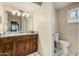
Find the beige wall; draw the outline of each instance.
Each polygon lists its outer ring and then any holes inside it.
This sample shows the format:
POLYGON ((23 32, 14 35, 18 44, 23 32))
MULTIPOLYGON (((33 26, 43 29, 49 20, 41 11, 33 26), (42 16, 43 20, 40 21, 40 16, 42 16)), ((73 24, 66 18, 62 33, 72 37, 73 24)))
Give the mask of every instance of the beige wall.
POLYGON ((55 8, 55 32, 58 33, 59 28, 58 24, 59 24, 58 16, 60 15, 58 15, 59 13, 58 9, 55 8))
POLYGON ((2 23, 0 23, 0 32, 3 32, 4 30, 4 7, 2 3, 0 3, 0 17, 2 17, 2 21, 1 19, 2 23))
POLYGON ((30 17, 26 18, 26 21, 25 26, 26 32, 31 31, 33 31, 33 20, 31 15, 30 17))
POLYGON ((51 6, 51 3, 43 3, 42 6, 39 9, 39 10, 34 12, 34 17, 33 17, 33 20, 34 20, 34 29, 35 31, 38 31, 39 34, 39 44, 38 44, 38 51, 41 55, 44 55, 44 56, 47 55, 47 56, 52 55, 54 51, 53 50, 51 50, 53 46, 54 47, 51 42, 53 42, 53 39, 51 40, 51 34, 53 33, 51 32, 51 14, 52 12, 51 12, 51 8, 52 6, 51 6), (52 51, 53 51, 53 52, 52 51), (51 53, 52 53, 52 54, 51 53))
POLYGON ((77 51, 78 49, 78 27, 79 23, 77 23, 71 24, 67 23, 67 10, 70 9, 74 8, 79 7, 79 3, 76 3, 75 5, 75 3, 71 5, 65 6, 67 7, 60 9, 62 10, 59 10, 57 15, 58 15, 57 21, 58 23, 57 22, 58 26, 58 31, 60 36, 60 40, 61 39, 65 40, 69 42, 72 50, 77 51))
POLYGON ((7 19, 7 16, 5 12, 5 7, 2 2, 1 4, 0 2, 0 15, 2 18, 2 23, 0 23, 0 32, 6 32, 7 30, 7 25, 8 23, 6 19, 7 19))

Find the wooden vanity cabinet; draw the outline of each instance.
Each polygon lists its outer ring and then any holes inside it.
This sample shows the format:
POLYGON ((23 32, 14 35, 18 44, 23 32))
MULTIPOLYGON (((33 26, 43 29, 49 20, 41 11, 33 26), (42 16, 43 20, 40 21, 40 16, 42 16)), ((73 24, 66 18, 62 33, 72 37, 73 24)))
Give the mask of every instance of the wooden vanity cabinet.
POLYGON ((0 52, 2 53, 3 51, 3 55, 6 56, 21 56, 29 54, 34 52, 37 51, 38 43, 38 35, 36 34, 32 35, 26 35, 18 36, 8 37, 2 38, 1 42, 0 40, 0 46, 1 44, 0 48, 1 46, 0 52), (1 47, 2 45, 4 47, 1 47))
POLYGON ((3 54, 2 42, 2 40, 0 40, 0 56, 4 55, 3 54))

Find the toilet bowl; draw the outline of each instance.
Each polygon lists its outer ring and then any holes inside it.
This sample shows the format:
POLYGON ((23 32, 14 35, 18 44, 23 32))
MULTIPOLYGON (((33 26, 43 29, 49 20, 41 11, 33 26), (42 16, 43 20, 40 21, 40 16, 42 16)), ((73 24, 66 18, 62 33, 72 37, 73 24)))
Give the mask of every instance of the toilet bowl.
POLYGON ((69 45, 69 43, 68 42, 63 40, 59 40, 60 46, 61 49, 66 50, 68 49, 69 45))
POLYGON ((56 47, 58 47, 64 51, 65 52, 69 51, 68 50, 69 44, 70 43, 64 40, 59 40, 59 34, 57 32, 55 35, 55 41, 58 46, 56 47))

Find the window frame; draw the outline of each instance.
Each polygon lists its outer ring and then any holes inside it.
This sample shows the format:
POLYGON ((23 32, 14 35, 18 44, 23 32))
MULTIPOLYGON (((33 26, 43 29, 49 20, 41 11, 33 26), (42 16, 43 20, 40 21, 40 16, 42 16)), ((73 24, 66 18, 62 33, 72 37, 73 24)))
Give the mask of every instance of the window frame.
POLYGON ((77 8, 73 8, 75 9, 71 9, 67 11, 67 22, 70 23, 78 23, 79 21, 79 14, 78 16, 79 9, 77 8), (76 18, 72 19, 70 17, 70 13, 72 12, 76 12, 76 18))

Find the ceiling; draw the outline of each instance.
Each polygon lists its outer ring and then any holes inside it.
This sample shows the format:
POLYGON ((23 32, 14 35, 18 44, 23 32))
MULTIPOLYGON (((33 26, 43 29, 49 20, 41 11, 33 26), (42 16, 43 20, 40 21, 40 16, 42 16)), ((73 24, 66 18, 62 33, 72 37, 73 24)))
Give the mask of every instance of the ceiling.
POLYGON ((43 2, 32 2, 34 3, 40 6, 41 6, 43 2))
POLYGON ((24 11, 28 11, 32 12, 38 9, 40 6, 35 4, 36 3, 28 2, 9 2, 11 3, 7 2, 2 3, 6 6, 10 6, 11 8, 11 6, 21 10, 24 11))
POLYGON ((73 2, 54 2, 56 8, 59 9, 60 9, 72 3, 73 2))
MULTIPOLYGON (((41 7, 41 6, 43 3, 37 2, 37 3, 36 2, 4 2, 4 4, 5 6, 11 6, 17 8, 23 11, 29 11, 32 12, 38 9, 38 8, 41 7), (41 5, 40 4, 41 4, 41 5), (40 6, 39 5, 40 5, 40 6)), ((60 9, 73 2, 53 2, 55 4, 55 6, 57 9, 60 9)))

